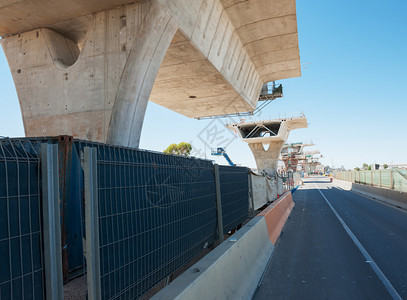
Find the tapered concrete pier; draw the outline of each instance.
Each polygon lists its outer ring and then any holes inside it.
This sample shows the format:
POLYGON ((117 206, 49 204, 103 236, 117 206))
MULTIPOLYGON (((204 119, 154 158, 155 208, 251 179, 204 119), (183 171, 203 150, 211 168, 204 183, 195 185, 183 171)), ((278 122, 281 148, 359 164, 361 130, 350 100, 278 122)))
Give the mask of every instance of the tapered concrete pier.
POLYGON ((306 147, 314 146, 313 142, 308 144, 300 142, 298 143, 294 143, 284 144, 280 155, 280 160, 282 160, 283 161, 285 165, 285 169, 288 170, 297 171, 297 168, 300 161, 304 161, 306 158, 304 150, 305 146, 306 147))
POLYGON ((258 171, 260 172, 264 171, 271 176, 274 176, 277 170, 278 162, 282 148, 286 141, 291 130, 303 128, 307 128, 307 121, 305 116, 296 117, 244 123, 229 124, 228 128, 237 132, 241 139, 248 144, 255 158, 258 171))
POLYGON ((110 0, 88 1, 77 0, 55 1, 5 0, 0 2, 0 42, 6 55, 16 87, 20 103, 26 136, 50 136, 68 134, 78 138, 127 146, 137 147, 148 101, 152 101, 183 115, 194 118, 240 112, 253 111, 256 107, 262 85, 271 81, 300 76, 300 65, 295 0, 263 0, 241 1, 211 0, 182 1, 178 0, 110 0))

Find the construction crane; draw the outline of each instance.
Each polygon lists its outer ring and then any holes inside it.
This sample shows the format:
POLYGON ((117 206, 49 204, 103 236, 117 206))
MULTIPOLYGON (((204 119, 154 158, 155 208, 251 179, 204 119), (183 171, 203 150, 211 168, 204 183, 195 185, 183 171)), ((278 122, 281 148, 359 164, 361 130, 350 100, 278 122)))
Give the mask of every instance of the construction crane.
POLYGON ((220 147, 216 148, 218 149, 212 149, 211 154, 211 155, 220 156, 224 156, 225 160, 226 159, 230 166, 236 166, 232 161, 226 152, 224 148, 220 147))

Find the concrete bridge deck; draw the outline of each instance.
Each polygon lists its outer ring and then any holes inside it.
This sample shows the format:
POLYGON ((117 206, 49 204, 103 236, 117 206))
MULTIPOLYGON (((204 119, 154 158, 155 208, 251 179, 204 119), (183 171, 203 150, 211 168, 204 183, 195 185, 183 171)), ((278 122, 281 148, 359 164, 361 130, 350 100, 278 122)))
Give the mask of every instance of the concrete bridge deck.
POLYGON ((405 254, 407 250, 407 212, 402 210, 339 188, 329 183, 327 178, 314 177, 307 180, 304 186, 293 194, 293 199, 296 205, 286 225, 264 279, 253 299, 403 299, 407 299, 407 258, 405 254), (363 247, 364 251, 359 249, 334 212, 333 208, 363 247), (366 258, 367 253, 371 258, 366 258))
POLYGON ((300 76, 301 71, 299 51, 295 0, 254 0, 250 1, 218 0, 183 1, 177 0, 118 0, 86 1, 6 0, 0 2, 0 42, 6 55, 19 99, 25 130, 27 136, 53 136, 65 134, 88 140, 133 147, 138 147, 145 111, 149 100, 188 117, 196 118, 255 110, 263 84, 271 81, 300 76))

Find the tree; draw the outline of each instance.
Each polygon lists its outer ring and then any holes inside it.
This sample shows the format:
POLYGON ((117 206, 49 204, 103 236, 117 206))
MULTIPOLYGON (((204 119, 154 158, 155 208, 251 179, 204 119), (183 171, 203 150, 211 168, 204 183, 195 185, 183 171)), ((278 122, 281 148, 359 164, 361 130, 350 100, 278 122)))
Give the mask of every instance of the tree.
POLYGON ((178 149, 179 155, 189 156, 192 149, 192 147, 190 143, 182 142, 177 145, 178 149))
POLYGON ((369 164, 363 163, 363 167, 362 165, 363 170, 367 170, 369 166, 367 165, 369 164))
POLYGON ((177 152, 178 148, 177 147, 177 143, 176 145, 175 143, 170 145, 162 152, 165 154, 178 154, 177 152))
POLYGON ((368 169, 369 170, 371 170, 371 166, 369 164, 368 169))
POLYGON ((178 144, 178 145, 174 143, 167 147, 168 148, 163 151, 164 154, 172 154, 176 155, 189 156, 192 149, 192 148, 191 144, 184 142, 182 142, 178 144))
POLYGON ((389 167, 388 164, 383 164, 383 168, 386 169, 389 167))
POLYGON ((354 170, 356 171, 360 171, 360 168, 359 167, 355 167, 354 170))

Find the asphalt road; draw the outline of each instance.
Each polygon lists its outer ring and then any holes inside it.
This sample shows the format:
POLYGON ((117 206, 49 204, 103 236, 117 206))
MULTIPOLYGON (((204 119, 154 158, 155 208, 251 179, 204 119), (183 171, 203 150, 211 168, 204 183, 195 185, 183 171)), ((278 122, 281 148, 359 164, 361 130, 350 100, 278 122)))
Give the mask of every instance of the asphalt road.
POLYGON ((295 206, 281 236, 264 278, 253 299, 407 299, 407 212, 348 191, 337 188, 323 177, 309 178, 304 186, 293 194, 295 206))

